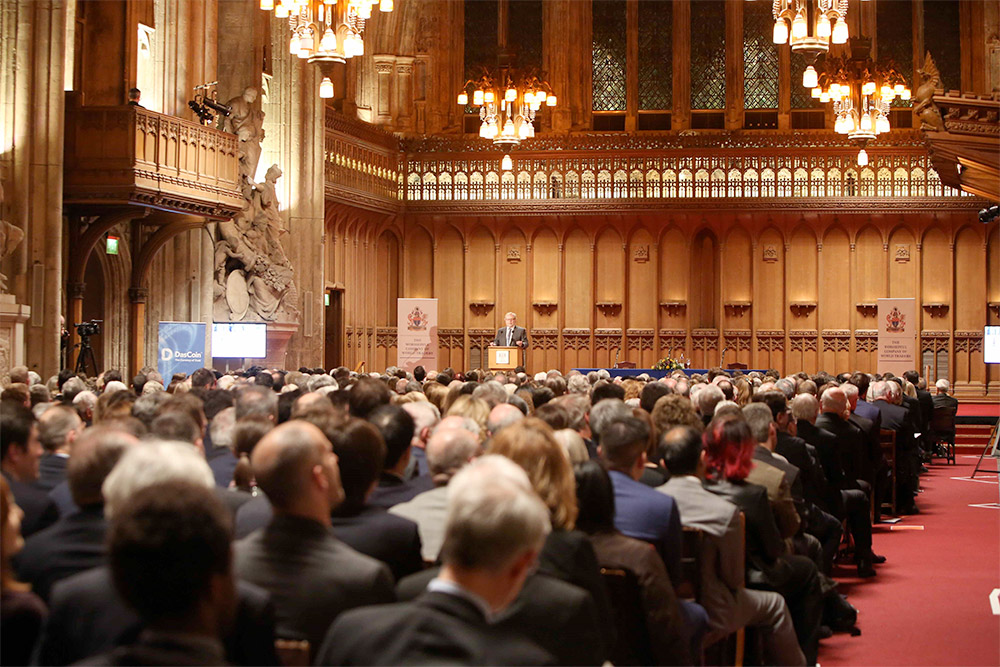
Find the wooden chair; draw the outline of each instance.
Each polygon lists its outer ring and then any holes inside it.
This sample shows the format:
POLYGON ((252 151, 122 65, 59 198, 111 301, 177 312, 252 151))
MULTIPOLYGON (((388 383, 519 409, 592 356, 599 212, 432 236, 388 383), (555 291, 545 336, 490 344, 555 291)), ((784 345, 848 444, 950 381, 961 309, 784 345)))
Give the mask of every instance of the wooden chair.
POLYGON ((297 640, 276 638, 275 643, 275 650, 281 662, 284 667, 307 667, 311 665, 310 654, 310 643, 306 640, 297 640))
POLYGON ((678 598, 697 601, 701 598, 701 559, 704 535, 700 529, 686 526, 683 528, 682 545, 680 583, 676 591, 678 598))
POLYGON ((626 569, 610 568, 601 568, 601 573, 611 604, 616 632, 615 642, 609 656, 610 662, 615 665, 647 665, 656 664, 653 656, 640 585, 634 573, 626 569))
MULTIPOLYGON (((745 627, 739 629, 717 642, 703 649, 702 665, 731 665, 735 667, 743 667, 745 658, 747 642, 747 631, 745 627)), ((738 555, 739 562, 745 563, 746 538, 746 519, 742 510, 739 514, 739 528, 741 551, 738 555)), ((758 648, 762 648, 762 642, 757 642, 758 648)), ((758 664, 765 664, 762 660, 758 664)))
POLYGON ((897 474, 896 437, 895 431, 886 429, 881 429, 879 442, 883 453, 890 467, 890 473, 891 497, 890 508, 893 516, 897 515, 897 486, 896 482, 897 474))
POLYGON ((956 435, 955 420, 957 408, 950 406, 935 406, 930 420, 929 430, 935 446, 942 443, 945 448, 945 460, 951 464, 956 464, 955 451, 955 439, 956 435))

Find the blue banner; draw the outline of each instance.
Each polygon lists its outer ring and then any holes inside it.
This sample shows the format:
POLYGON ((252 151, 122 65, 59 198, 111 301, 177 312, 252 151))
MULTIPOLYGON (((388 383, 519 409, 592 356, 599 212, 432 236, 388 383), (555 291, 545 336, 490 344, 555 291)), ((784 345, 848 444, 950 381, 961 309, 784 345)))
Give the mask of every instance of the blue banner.
POLYGON ((169 383, 173 373, 184 373, 189 375, 198 369, 206 366, 205 350, 206 346, 206 324, 191 322, 159 322, 158 348, 159 354, 158 371, 163 377, 165 383, 169 383))

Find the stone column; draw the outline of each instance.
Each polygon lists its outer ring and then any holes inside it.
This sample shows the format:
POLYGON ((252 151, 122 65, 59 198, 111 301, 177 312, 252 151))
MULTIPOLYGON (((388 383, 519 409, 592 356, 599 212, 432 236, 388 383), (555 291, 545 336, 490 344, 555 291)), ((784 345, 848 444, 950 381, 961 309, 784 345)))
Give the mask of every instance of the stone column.
POLYGON ((395 125, 398 131, 413 131, 413 82, 414 58, 407 56, 397 56, 395 67, 395 115, 396 120, 395 125))
POLYGON ((373 56, 375 70, 377 74, 377 89, 374 104, 374 124, 392 126, 394 119, 394 104, 392 82, 396 56, 389 54, 379 54, 373 56))
POLYGON ((67 285, 68 298, 66 322, 66 326, 70 333, 70 338, 66 361, 66 367, 75 368, 77 352, 76 346, 80 341, 75 325, 83 321, 83 302, 86 289, 86 284, 82 282, 72 282, 67 285))
POLYGON ((63 217, 61 194, 63 187, 64 95, 66 6, 65 0, 6 0, 3 4, 2 40, 3 72, 0 76, 0 173, 6 187, 2 218, 24 231, 24 239, 4 263, 3 269, 15 302, 30 307, 31 318, 24 324, 25 364, 44 378, 57 372, 60 366, 60 315, 62 311, 63 217))
MULTIPOLYGON (((129 360, 129 377, 135 376, 145 364, 144 348, 146 331, 146 306, 149 296, 149 289, 142 287, 131 287, 128 291, 130 306, 130 326, 129 339, 130 343, 129 360)), ((169 378, 164 380, 169 382, 169 378)))

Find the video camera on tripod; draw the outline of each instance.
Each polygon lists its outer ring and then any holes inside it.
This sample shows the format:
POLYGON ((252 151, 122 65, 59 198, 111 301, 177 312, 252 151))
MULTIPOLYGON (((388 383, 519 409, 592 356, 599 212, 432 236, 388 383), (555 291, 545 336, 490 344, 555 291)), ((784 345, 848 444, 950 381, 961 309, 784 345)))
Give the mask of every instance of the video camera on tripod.
POLYGON ((75 325, 77 333, 81 338, 81 339, 96 335, 100 335, 101 331, 101 325, 103 320, 92 319, 92 320, 75 325))
POLYGON ((86 322, 75 324, 76 332, 80 336, 79 351, 76 362, 74 372, 92 376, 97 376, 98 372, 94 353, 90 343, 90 337, 101 333, 101 326, 103 320, 93 319, 86 322))

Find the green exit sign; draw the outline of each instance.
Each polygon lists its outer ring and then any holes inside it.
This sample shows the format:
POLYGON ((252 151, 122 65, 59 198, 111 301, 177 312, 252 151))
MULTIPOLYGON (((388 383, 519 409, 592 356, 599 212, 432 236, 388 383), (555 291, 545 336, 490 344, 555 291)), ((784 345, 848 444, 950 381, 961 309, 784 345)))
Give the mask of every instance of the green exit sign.
POLYGON ((119 255, 119 239, 114 236, 108 236, 106 240, 106 254, 111 255, 119 255))
POLYGON ((330 294, 325 292, 324 297, 324 306, 329 306, 330 304, 330 294))

